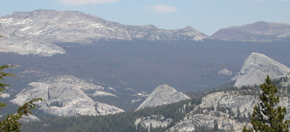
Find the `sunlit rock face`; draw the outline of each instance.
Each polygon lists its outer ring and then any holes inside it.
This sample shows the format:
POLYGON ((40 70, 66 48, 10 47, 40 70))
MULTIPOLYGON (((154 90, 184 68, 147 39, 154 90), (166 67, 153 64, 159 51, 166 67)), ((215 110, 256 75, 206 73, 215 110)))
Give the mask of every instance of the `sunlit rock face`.
POLYGON ((252 86, 256 84, 258 85, 262 84, 265 80, 266 76, 268 75, 273 79, 274 79, 286 76, 290 71, 290 69, 286 66, 262 54, 258 53, 252 53, 245 61, 243 66, 241 70, 236 76, 236 77, 232 79, 237 81, 235 82, 234 87, 249 86, 247 85, 252 86))
MULTIPOLYGON (((60 116, 83 115, 104 115, 113 114, 125 111, 114 106, 99 102, 96 102, 89 97, 84 91, 87 90, 92 90, 90 91, 98 90, 98 91, 103 89, 103 87, 90 83, 82 79, 77 78, 73 76, 67 75, 62 75, 64 76, 59 76, 42 79, 37 82, 33 82, 29 83, 27 87, 22 91, 18 94, 17 94, 15 99, 11 100, 11 102, 16 104, 21 105, 30 100, 34 98, 42 98, 46 100, 46 102, 42 101, 43 102, 38 102, 39 106, 39 110, 43 111, 43 112, 48 114, 60 116)), ((110 94, 106 92, 105 94, 110 94)), ((101 94, 99 91, 99 95, 101 94)))
POLYGON ((150 131, 151 126, 153 128, 162 127, 166 127, 174 120, 170 118, 165 118, 164 116, 160 115, 152 115, 150 116, 137 118, 134 123, 136 126, 140 125, 145 128, 146 128, 150 131))
POLYGON ((166 84, 164 84, 159 86, 149 95, 149 97, 135 110, 139 110, 146 107, 151 107, 155 106, 168 104, 177 102, 183 100, 190 99, 189 97, 181 92, 179 92, 175 89, 166 84))
POLYGON ((86 14, 81 12, 73 11, 65 11, 43 10, 36 10, 31 12, 15 12, 11 15, 0 17, 0 34, 4 37, 0 39, 0 52, 11 52, 21 54, 33 54, 43 56, 51 56, 55 54, 65 54, 65 50, 55 44, 55 43, 62 42, 70 42, 84 44, 89 44, 96 41, 103 40, 107 41, 116 40, 126 40, 124 41, 140 40, 157 41, 155 40, 166 41, 186 40, 195 41, 201 41, 210 37, 191 27, 187 27, 182 29, 172 30, 164 30, 151 25, 137 26, 123 25, 116 22, 107 21, 99 17, 86 14))
MULTIPOLYGON (((259 96, 260 92, 259 88, 251 89, 238 89, 226 90, 212 93, 202 97, 202 100, 200 104, 195 106, 195 108, 184 116, 184 118, 166 131, 170 132, 174 131, 181 132, 189 132, 201 130, 198 128, 206 127, 212 129, 214 128, 214 125, 217 125, 219 130, 226 131, 230 131, 241 132, 244 126, 251 127, 251 122, 243 120, 250 117, 253 111, 253 107, 260 102, 259 96)), ((279 106, 286 107, 287 111, 290 111, 289 102, 289 93, 286 89, 282 90, 283 89, 279 90, 280 99, 279 106)), ((290 118, 290 113, 286 112, 285 120, 290 118)))

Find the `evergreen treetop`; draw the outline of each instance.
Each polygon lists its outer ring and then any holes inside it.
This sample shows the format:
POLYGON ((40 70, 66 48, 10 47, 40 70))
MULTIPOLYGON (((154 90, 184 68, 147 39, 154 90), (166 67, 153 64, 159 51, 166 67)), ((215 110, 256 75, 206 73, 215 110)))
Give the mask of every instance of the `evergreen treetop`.
POLYGON ((271 84, 271 79, 268 74, 266 80, 265 78, 265 83, 263 83, 260 87, 262 92, 259 97, 260 101, 260 103, 259 104, 254 106, 254 110, 251 117, 251 123, 254 127, 249 130, 244 126, 243 132, 250 132, 254 131, 267 132, 288 132, 288 123, 290 123, 290 121, 288 120, 284 120, 284 118, 286 114, 286 108, 284 107, 278 106, 279 100, 279 95, 277 95, 278 89, 276 86, 271 84))

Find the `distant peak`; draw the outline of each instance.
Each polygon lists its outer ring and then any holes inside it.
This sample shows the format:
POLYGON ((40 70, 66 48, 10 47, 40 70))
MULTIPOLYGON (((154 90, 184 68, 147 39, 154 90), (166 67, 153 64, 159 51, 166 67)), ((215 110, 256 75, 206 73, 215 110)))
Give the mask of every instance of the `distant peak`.
POLYGON ((187 26, 183 29, 194 29, 190 26, 187 26))
POLYGON ((255 55, 266 56, 263 54, 255 52, 252 52, 250 55, 250 56, 255 55))
POLYGON ((183 30, 189 31, 196 30, 190 26, 186 26, 187 27, 183 28, 181 29, 183 30))
POLYGON ((152 25, 140 25, 139 27, 145 28, 148 29, 158 29, 156 26, 152 25))
POLYGON ((156 88, 155 89, 150 95, 136 110, 138 110, 147 107, 151 107, 155 106, 168 104, 177 102, 183 100, 190 99, 189 97, 181 92, 179 92, 175 89, 166 84, 161 84, 163 85, 160 85, 156 88))
POLYGON ((156 89, 157 90, 161 90, 159 89, 163 90, 168 89, 175 91, 177 90, 172 87, 166 84, 161 84, 163 85, 159 85, 156 89))
POLYGON ((55 10, 43 9, 38 9, 31 12, 45 11, 57 11, 55 10))
POLYGON ((260 53, 254 52, 252 52, 249 56, 248 58, 266 58, 270 60, 272 60, 272 59, 265 55, 260 53))
POLYGON ((162 85, 157 86, 159 87, 170 87, 170 86, 166 84, 162 84, 162 85))
POLYGON ((46 13, 53 13, 51 12, 55 13, 60 11, 52 10, 42 9, 38 9, 36 10, 35 10, 31 12, 28 13, 32 13, 34 15, 46 13))
POLYGON ((262 21, 258 21, 253 24, 264 24, 269 22, 262 21))
MULTIPOLYGON (((261 21, 257 21, 259 22, 256 22, 248 25, 250 25, 257 27, 262 27, 267 26, 272 23, 261 21)), ((246 26, 247 26, 247 25, 243 25, 246 26)))
POLYGON ((147 27, 156 28, 158 28, 154 25, 150 25, 152 24, 148 25, 147 26, 147 27))

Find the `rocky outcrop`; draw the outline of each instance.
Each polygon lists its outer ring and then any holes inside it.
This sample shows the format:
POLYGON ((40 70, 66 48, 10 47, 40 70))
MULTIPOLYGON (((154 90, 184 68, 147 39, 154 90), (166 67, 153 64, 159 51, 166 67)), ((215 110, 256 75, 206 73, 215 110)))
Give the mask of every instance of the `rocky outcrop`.
POLYGON ((263 83, 267 75, 268 75, 273 79, 275 79, 283 77, 287 75, 290 71, 290 69, 286 66, 276 61, 275 61, 268 57, 262 54, 258 53, 252 53, 245 61, 243 66, 241 70, 236 76, 236 77, 232 79, 237 81, 235 82, 234 86, 237 87, 246 86, 250 85, 251 86, 256 84, 259 85, 263 83))
POLYGON ((168 104, 178 102, 183 100, 190 99, 189 97, 181 92, 179 92, 173 88, 166 84, 164 84, 159 86, 149 95, 149 97, 135 110, 139 110, 146 107, 151 107, 155 106, 168 104))
POLYGON ((60 47, 55 45, 48 41, 43 41, 36 39, 30 40, 32 39, 20 38, 1 38, 0 41, 1 49, 0 47, 0 52, 5 52, 10 53, 8 52, 16 53, 22 55, 34 54, 35 55, 45 56, 46 57, 51 56, 55 54, 65 54, 65 51, 60 47))
POLYGON ((125 111, 115 106, 110 105, 105 103, 97 102, 96 101, 96 106, 97 104, 96 108, 95 108, 99 115, 103 115, 116 114, 122 112, 123 112, 125 111))
POLYGON ((16 104, 21 105, 30 100, 34 98, 42 98, 46 100, 46 102, 42 101, 43 102, 38 102, 39 106, 39 110, 43 111, 43 112, 48 114, 60 116, 83 115, 102 115, 113 114, 123 112, 123 110, 116 107, 104 103, 96 102, 89 97, 85 92, 85 90, 98 90, 103 89, 103 87, 89 83, 82 79, 79 79, 73 76, 67 75, 63 75, 65 76, 60 76, 47 78, 43 79, 38 82, 32 82, 28 84, 28 87, 18 94, 17 94, 15 99, 11 100, 11 102, 16 104))
POLYGON ((182 40, 201 41, 209 37, 208 36, 191 27, 175 30, 164 30, 151 25, 139 26, 124 25, 114 22, 107 21, 99 17, 85 14, 81 12, 71 11, 38 10, 30 12, 15 12, 11 15, 0 17, 0 34, 5 37, 0 39, 0 52, 12 52, 20 54, 34 54, 44 56, 51 56, 55 54, 65 54, 65 51, 61 47, 54 45, 54 43, 61 42, 70 42, 84 44, 88 44, 95 41, 104 40, 108 41, 113 40, 122 40, 129 41, 133 40, 164 41, 173 41, 182 40))
POLYGON ((150 131, 150 128, 165 127, 166 127, 174 120, 170 118, 165 118, 164 116, 160 115, 150 115, 152 116, 145 117, 141 117, 136 119, 135 122, 136 127, 138 127, 139 123, 142 127, 149 129, 147 130, 150 131))
POLYGON ((8 93, 2 93, 0 96, 0 98, 9 98, 10 96, 10 94, 8 93))
POLYGON ((106 96, 110 96, 117 97, 117 96, 111 93, 103 91, 97 91, 92 95, 93 97, 100 96, 101 97, 106 96))
MULTIPOLYGON (((198 105, 181 120, 172 127, 167 130, 169 132, 173 131, 184 132, 198 131, 198 130, 206 128, 212 130, 213 130, 215 125, 217 126, 218 130, 226 131, 230 131, 241 132, 244 126, 252 127, 248 119, 252 112, 255 105, 259 103, 260 88, 256 88, 246 89, 243 90, 239 89, 234 89, 216 92, 207 95, 203 97, 201 103, 198 105)), ((290 111, 289 103, 289 94, 286 89, 279 90, 280 100, 279 106, 286 107, 287 111, 290 111)), ((288 112, 284 119, 290 119, 290 113, 288 112)))
POLYGON ((279 84, 281 88, 282 87, 285 88, 290 87, 290 73, 289 73, 284 77, 280 78, 281 83, 279 84))
POLYGON ((289 41, 290 33, 290 24, 280 23, 259 22, 258 22, 254 23, 241 26, 234 26, 227 28, 221 29, 214 33, 211 37, 218 39, 236 41, 273 41, 282 40, 289 41))
POLYGON ((200 114, 196 114, 191 117, 189 115, 189 118, 178 123, 172 127, 168 130, 165 132, 187 132, 200 131, 200 128, 204 127, 214 129, 215 121, 217 124, 216 123, 218 130, 227 131, 232 131, 237 132, 242 131, 243 127, 248 125, 250 124, 246 123, 239 122, 234 119, 230 119, 226 117, 218 117, 210 115, 200 114))
POLYGON ((218 72, 218 74, 222 75, 231 76, 232 75, 232 71, 229 71, 228 69, 224 69, 218 72))

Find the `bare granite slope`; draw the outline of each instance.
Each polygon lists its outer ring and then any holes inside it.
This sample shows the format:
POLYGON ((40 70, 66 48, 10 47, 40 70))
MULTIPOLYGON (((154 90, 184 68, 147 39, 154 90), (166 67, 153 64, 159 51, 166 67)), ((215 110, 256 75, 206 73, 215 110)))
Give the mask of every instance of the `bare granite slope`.
POLYGON ((290 71, 290 69, 286 66, 262 54, 258 53, 252 53, 245 61, 243 66, 241 70, 236 76, 233 80, 236 80, 234 86, 238 87, 250 85, 255 85, 255 84, 259 85, 263 83, 267 75, 268 75, 273 79, 274 79, 286 76, 290 71))
MULTIPOLYGON (((207 95, 202 98, 201 104, 198 105, 181 120, 172 127, 167 130, 169 132, 173 131, 180 132, 189 132, 194 131, 201 127, 207 127, 213 129, 215 124, 217 125, 219 130, 224 131, 230 131, 241 132, 244 126, 251 126, 248 120, 249 117, 253 111, 254 106, 259 103, 259 99, 260 89, 258 86, 257 88, 245 89, 235 89, 215 92, 207 95)), ((290 115, 289 110, 290 112, 289 101, 289 93, 286 89, 282 89, 278 91, 280 96, 280 101, 279 105, 284 107, 288 110, 286 117, 284 118, 289 119, 290 115)))
POLYGON ((103 89, 103 87, 86 82, 85 80, 79 79, 73 76, 67 75, 62 75, 64 76, 59 76, 47 78, 43 79, 38 82, 32 82, 28 84, 28 87, 18 94, 17 94, 15 99, 11 100, 11 102, 20 105, 34 98, 42 98, 46 100, 46 102, 39 102, 40 108, 38 109, 45 113, 53 115, 61 116, 82 115, 102 115, 113 114, 125 111, 114 106, 99 102, 96 102, 89 97, 83 90, 99 90, 103 89))
POLYGON ((136 110, 139 110, 146 107, 151 107, 155 106, 168 104, 173 103, 184 100, 189 99, 190 99, 189 97, 181 92, 179 92, 173 88, 166 84, 165 84, 158 86, 149 96, 136 110))

